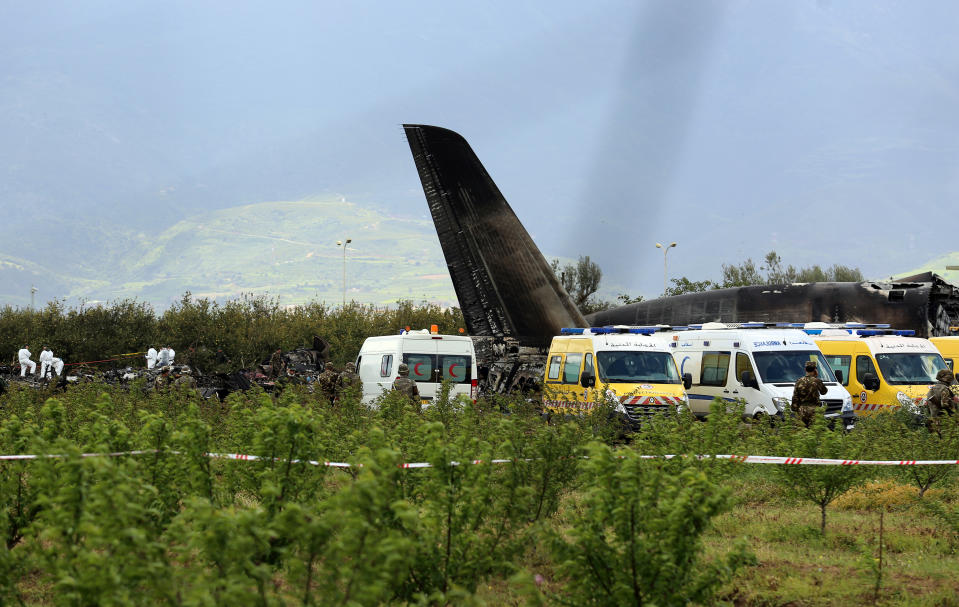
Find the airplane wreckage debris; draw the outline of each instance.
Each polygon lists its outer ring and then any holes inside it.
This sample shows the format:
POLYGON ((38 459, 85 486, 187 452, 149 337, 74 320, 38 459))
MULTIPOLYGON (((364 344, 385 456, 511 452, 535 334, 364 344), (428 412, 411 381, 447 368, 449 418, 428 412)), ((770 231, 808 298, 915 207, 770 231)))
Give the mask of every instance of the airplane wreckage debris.
POLYGON ((523 388, 542 379, 546 347, 561 328, 612 325, 682 325, 707 322, 843 322, 888 323, 926 337, 948 334, 950 326, 959 325, 959 289, 931 272, 897 280, 854 283, 816 283, 738 287, 667 297, 619 307, 583 317, 466 140, 454 131, 434 126, 406 124, 404 129, 469 333, 475 337, 481 384, 498 393, 523 388))
POLYGON ((312 349, 303 347, 282 353, 285 368, 280 378, 275 377, 269 364, 261 364, 249 369, 242 369, 225 372, 203 372, 201 368, 178 364, 150 369, 130 366, 103 371, 92 365, 76 365, 59 377, 54 376, 47 381, 31 374, 21 378, 19 366, 0 366, 0 389, 5 385, 21 385, 39 389, 47 388, 66 389, 72 384, 100 381, 108 384, 130 386, 140 381, 145 390, 154 390, 157 379, 166 368, 169 372, 169 385, 174 386, 182 385, 194 388, 205 398, 223 399, 232 392, 247 390, 256 385, 268 391, 277 390, 281 383, 303 384, 312 387, 329 358, 329 345, 322 338, 314 337, 312 349))

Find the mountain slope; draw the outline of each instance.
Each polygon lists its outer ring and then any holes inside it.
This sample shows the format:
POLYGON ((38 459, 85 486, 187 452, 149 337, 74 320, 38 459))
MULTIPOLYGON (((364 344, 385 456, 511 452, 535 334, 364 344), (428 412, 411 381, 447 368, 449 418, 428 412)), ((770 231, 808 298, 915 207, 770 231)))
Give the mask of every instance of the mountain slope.
POLYGON ((930 271, 939 275, 949 282, 955 285, 959 285, 959 270, 946 270, 947 266, 959 266, 959 250, 937 257, 914 269, 896 274, 894 277, 898 278, 930 271))
MULTIPOLYGON (((431 222, 393 216, 340 199, 309 199, 292 202, 287 201, 252 204, 201 214, 181 220, 149 240, 142 236, 128 239, 129 249, 100 246, 94 263, 79 269, 77 259, 70 259, 71 272, 52 272, 50 266, 10 256, 0 256, 0 298, 17 306, 29 302, 29 284, 37 284, 42 288, 37 301, 66 297, 97 300, 132 297, 164 307, 189 290, 197 296, 228 298, 247 292, 279 296, 284 304, 316 300, 338 303, 343 299, 343 249, 335 242, 351 237, 346 260, 347 298, 366 303, 386 304, 400 299, 429 300, 455 305, 455 296, 431 222)), ((76 251, 75 258, 84 258, 84 252, 76 251)))

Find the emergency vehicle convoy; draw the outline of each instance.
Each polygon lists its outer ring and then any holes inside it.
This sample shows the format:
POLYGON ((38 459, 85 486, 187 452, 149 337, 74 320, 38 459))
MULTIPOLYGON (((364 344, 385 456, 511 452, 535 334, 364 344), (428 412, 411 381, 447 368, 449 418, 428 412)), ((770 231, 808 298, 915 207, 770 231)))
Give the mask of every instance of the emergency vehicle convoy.
MULTIPOLYGON (((634 427, 646 416, 686 408, 697 417, 707 416, 713 399, 743 403, 746 417, 781 416, 790 407, 795 380, 803 376, 805 363, 814 361, 828 392, 821 397, 824 416, 851 428, 857 415, 904 406, 920 414, 922 401, 940 369, 950 368, 959 351, 959 336, 934 338, 935 342, 914 336, 914 330, 894 330, 885 325, 810 323, 707 323, 699 325, 680 326, 565 328, 552 340, 546 355, 533 356, 525 364, 542 379, 543 409, 555 413, 580 414, 593 412, 600 403, 608 403, 634 427)), ((496 364, 495 358, 510 357, 509 350, 491 351, 489 359, 477 356, 473 338, 462 335, 438 335, 435 324, 431 330, 403 331, 398 335, 367 338, 355 362, 363 384, 363 401, 369 405, 391 387, 400 363, 407 363, 410 379, 416 381, 424 406, 432 402, 444 380, 453 380, 453 393, 475 399, 482 380, 496 364), (484 367, 478 372, 478 358, 484 367)))
POLYGON ((815 342, 801 329, 760 323, 725 324, 708 323, 686 327, 606 327, 586 329, 562 329, 562 336, 553 338, 549 351, 544 376, 543 402, 546 409, 555 412, 589 412, 605 399, 612 399, 618 412, 635 426, 646 415, 687 407, 695 416, 706 417, 713 399, 719 398, 730 403, 743 402, 745 416, 782 416, 790 405, 795 381, 804 375, 806 361, 815 361, 828 392, 822 397, 825 417, 851 427, 855 420, 851 396, 839 383, 815 342))
POLYGON ((549 349, 543 383, 543 403, 546 410, 556 413, 589 413, 609 398, 615 405, 615 410, 634 426, 646 415, 658 412, 668 412, 687 406, 688 400, 684 388, 689 388, 690 375, 681 376, 666 343, 654 336, 659 329, 655 327, 605 327, 588 329, 572 328, 562 329, 561 336, 553 338, 549 349))
POLYGON ((855 410, 862 414, 904 406, 916 413, 920 413, 920 403, 936 380, 937 371, 948 367, 945 360, 930 340, 916 337, 913 330, 895 330, 886 325, 807 323, 802 327, 816 342, 825 355, 837 378, 853 396, 855 410))
POLYGON ((826 385, 827 393, 821 397, 825 418, 832 420, 841 417, 847 426, 854 424, 853 404, 849 393, 840 385, 815 342, 799 328, 767 323, 707 323, 686 328, 676 327, 659 335, 668 341, 681 373, 692 373, 692 387, 688 389, 691 412, 700 417, 707 415, 713 399, 719 398, 729 402, 745 401, 744 414, 749 417, 780 416, 790 405, 796 380, 805 375, 804 364, 810 360, 817 364, 819 377, 826 385))

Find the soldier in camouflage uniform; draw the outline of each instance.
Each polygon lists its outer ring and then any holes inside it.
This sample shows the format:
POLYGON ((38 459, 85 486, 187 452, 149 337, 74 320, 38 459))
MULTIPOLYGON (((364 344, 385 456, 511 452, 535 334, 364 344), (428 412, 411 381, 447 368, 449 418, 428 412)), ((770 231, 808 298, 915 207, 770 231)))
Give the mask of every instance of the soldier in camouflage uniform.
POLYGON ((338 391, 342 392, 344 391, 359 395, 362 390, 362 382, 360 376, 356 373, 355 364, 349 361, 345 366, 344 371, 339 375, 338 382, 338 391))
POLYGON ((952 415, 956 410, 956 406, 959 402, 953 392, 951 387, 955 378, 953 372, 948 369, 942 369, 936 374, 937 383, 931 387, 926 396, 926 406, 928 410, 928 426, 930 430, 940 434, 940 418, 945 415, 952 415))
POLYGON ((177 375, 172 384, 177 387, 188 388, 195 389, 197 384, 195 379, 192 375, 189 370, 187 370, 177 375))
POLYGON ((421 410, 421 401, 416 382, 408 377, 409 369, 407 363, 401 363, 398 368, 399 376, 393 381, 392 389, 405 395, 411 400, 415 407, 416 412, 421 410))
POLYGON ((160 392, 172 384, 173 380, 171 376, 171 370, 169 366, 165 366, 154 380, 154 389, 160 392))
POLYGON ((282 350, 278 348, 272 355, 270 359, 271 377, 278 378, 286 374, 285 365, 282 355, 282 350))
POLYGON ((807 428, 811 425, 821 405, 820 396, 827 393, 827 388, 818 375, 817 363, 813 361, 806 361, 805 366, 806 375, 798 379, 795 385, 792 401, 792 408, 807 428))
POLYGON ((325 402, 332 404, 335 396, 339 376, 335 371, 332 363, 328 361, 325 365, 325 370, 317 377, 317 383, 325 402))

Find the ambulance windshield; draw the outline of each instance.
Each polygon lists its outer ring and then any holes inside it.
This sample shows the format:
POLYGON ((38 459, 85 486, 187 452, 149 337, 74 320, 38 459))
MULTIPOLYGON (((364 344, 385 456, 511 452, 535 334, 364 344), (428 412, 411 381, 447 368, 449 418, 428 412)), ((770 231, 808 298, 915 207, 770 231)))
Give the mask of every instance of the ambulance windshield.
POLYGON ((677 384, 681 382, 676 366, 671 354, 664 352, 626 351, 603 351, 595 353, 598 364, 599 380, 602 383, 640 383, 677 384))
POLYGON ((798 351, 778 350, 780 351, 753 352, 753 356, 763 383, 794 383, 801 377, 805 375, 805 363, 809 361, 816 361, 818 368, 818 374, 820 379, 825 382, 836 382, 833 372, 822 355, 819 351, 798 351))
POLYGON ((887 354, 876 354, 876 360, 883 376, 890 384, 909 385, 928 385, 936 382, 935 377, 939 370, 947 368, 945 362, 938 353, 909 353, 887 354))

